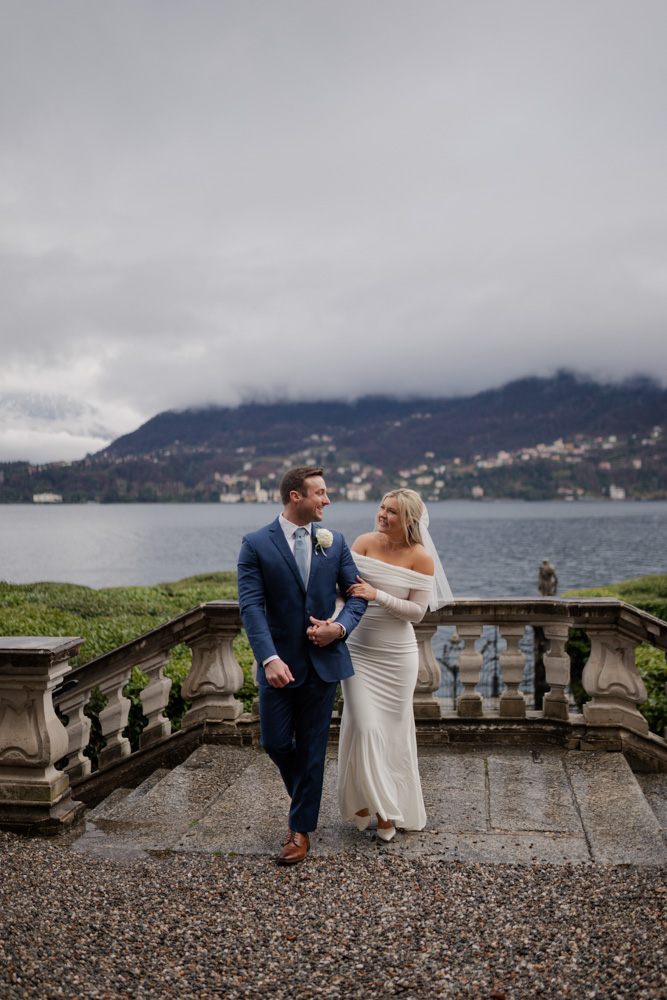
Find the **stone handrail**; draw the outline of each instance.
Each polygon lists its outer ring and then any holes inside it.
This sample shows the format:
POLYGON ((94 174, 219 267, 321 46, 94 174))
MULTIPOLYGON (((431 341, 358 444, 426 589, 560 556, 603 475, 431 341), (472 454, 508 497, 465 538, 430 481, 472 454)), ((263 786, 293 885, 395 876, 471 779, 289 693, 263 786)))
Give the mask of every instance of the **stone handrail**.
MULTIPOLYGON (((243 673, 234 655, 233 643, 242 628, 237 601, 213 601, 200 606, 71 671, 67 661, 82 646, 79 638, 0 637, 0 824, 49 827, 74 813, 69 802, 69 782, 75 786, 91 776, 91 762, 84 752, 89 742, 91 723, 84 710, 96 686, 109 699, 99 715, 105 745, 99 754, 99 772, 107 772, 132 753, 129 741, 124 735, 131 701, 122 695, 134 667, 139 667, 150 679, 140 696, 147 725, 141 733, 137 755, 172 739, 170 722, 165 716, 171 682, 163 674, 173 648, 183 642, 193 650, 192 667, 182 686, 182 697, 192 704, 180 723, 184 732, 217 723, 234 726, 249 720, 235 694, 243 684, 243 673), (69 722, 65 728, 54 712, 54 702, 69 722), (53 766, 63 757, 68 758, 64 774, 53 766)), ((523 676, 525 655, 518 646, 527 626, 542 627, 549 647, 544 659, 547 686, 541 718, 562 723, 572 721, 566 691, 570 678, 570 663, 564 647, 571 629, 584 629, 591 641, 591 653, 583 674, 583 685, 590 699, 583 707, 583 722, 590 727, 618 727, 663 745, 667 762, 667 742, 648 732, 648 724, 637 708, 646 700, 646 691, 635 665, 634 650, 642 641, 667 651, 667 623, 616 599, 513 599, 495 600, 459 600, 427 616, 415 628, 419 649, 419 673, 414 698, 415 718, 446 724, 437 694, 442 677, 431 641, 439 625, 455 626, 458 634, 460 680, 463 686, 454 717, 473 725, 484 719, 525 720, 527 705, 519 686, 523 676), (485 625, 496 625, 507 647, 498 655, 504 688, 496 713, 485 712, 481 694, 477 691, 483 655, 474 648, 485 625)))

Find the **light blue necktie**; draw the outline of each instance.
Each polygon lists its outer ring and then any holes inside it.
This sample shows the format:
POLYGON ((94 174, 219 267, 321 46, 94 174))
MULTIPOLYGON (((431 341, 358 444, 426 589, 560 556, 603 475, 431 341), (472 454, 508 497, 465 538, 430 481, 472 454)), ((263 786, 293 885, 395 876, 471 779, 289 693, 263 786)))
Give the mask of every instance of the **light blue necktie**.
POLYGON ((295 532, 295 545, 294 556, 302 578, 305 587, 307 586, 308 576, 308 548, 307 537, 309 533, 305 527, 299 527, 295 532))

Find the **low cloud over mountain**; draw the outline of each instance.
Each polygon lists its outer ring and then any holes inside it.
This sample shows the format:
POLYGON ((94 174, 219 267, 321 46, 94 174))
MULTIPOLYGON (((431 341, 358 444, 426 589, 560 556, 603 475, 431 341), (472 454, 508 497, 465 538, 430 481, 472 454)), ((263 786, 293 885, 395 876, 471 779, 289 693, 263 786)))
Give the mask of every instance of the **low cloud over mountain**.
POLYGON ((91 405, 64 395, 52 394, 16 394, 0 395, 0 461, 28 461, 34 464, 57 461, 69 461, 79 459, 89 452, 95 452, 107 446, 116 435, 104 422, 101 414, 91 405))

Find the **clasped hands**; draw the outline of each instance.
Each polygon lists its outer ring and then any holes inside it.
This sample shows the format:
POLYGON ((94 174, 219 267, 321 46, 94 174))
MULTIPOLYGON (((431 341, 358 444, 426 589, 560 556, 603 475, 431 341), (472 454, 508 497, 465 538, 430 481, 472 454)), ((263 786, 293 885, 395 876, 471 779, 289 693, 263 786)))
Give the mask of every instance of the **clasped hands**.
MULTIPOLYGON (((340 630, 334 619, 330 618, 324 621, 315 619, 311 616, 310 620, 312 624, 307 630, 308 638, 315 644, 322 647, 340 637, 340 630)), ((367 601, 371 601, 375 599, 378 591, 357 575, 357 583, 351 585, 346 592, 349 597, 360 597, 367 601)))
MULTIPOLYGON (((310 616, 311 625, 306 629, 309 640, 319 647, 323 647, 340 638, 340 627, 332 617, 326 620, 320 620, 310 616)), ((294 678, 287 664, 277 657, 268 663, 265 668, 266 679, 271 686, 281 688, 292 682, 294 678)), ((367 601, 371 601, 376 598, 377 590, 357 575, 358 583, 352 584, 347 591, 348 596, 360 597, 367 601)))
MULTIPOLYGON (((323 647, 340 638, 340 627, 332 618, 325 621, 317 619, 311 616, 310 620, 312 624, 307 628, 307 636, 316 646, 323 647)), ((293 681, 294 677, 288 665, 281 658, 274 658, 265 665, 265 676, 268 683, 275 688, 283 688, 293 681)))
MULTIPOLYGON (((307 636, 316 646, 323 647, 340 638, 341 633, 340 627, 332 618, 325 621, 317 619, 311 616, 310 620, 312 624, 307 628, 307 636)), ((283 688, 293 681, 294 677, 287 663, 277 657, 268 662, 265 667, 265 676, 268 683, 275 688, 283 688)))
POLYGON ((306 630, 309 640, 319 647, 323 647, 328 645, 341 637, 341 629, 334 619, 330 618, 326 620, 319 620, 311 616, 310 618, 311 624, 306 630))

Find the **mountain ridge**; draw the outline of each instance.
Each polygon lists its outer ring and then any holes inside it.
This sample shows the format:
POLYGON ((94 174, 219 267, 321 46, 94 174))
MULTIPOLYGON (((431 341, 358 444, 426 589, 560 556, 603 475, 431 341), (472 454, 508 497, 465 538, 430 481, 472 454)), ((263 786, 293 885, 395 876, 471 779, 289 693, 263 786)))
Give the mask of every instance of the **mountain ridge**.
POLYGON ((244 403, 236 407, 204 407, 159 413, 135 431, 118 438, 98 454, 113 457, 151 453, 174 446, 224 448, 244 446, 283 450, 299 444, 305 433, 332 436, 343 433, 347 445, 359 451, 365 460, 372 461, 377 442, 370 440, 369 430, 381 430, 382 438, 392 438, 394 450, 404 436, 410 441, 415 435, 397 430, 397 421, 429 419, 429 429, 419 428, 429 442, 427 450, 439 449, 443 458, 538 444, 542 441, 576 433, 590 434, 639 433, 667 418, 667 391, 647 378, 635 378, 619 385, 600 384, 590 378, 563 371, 550 378, 528 377, 466 397, 419 397, 367 396, 349 403, 341 401, 311 402, 244 403))
POLYGON ((667 422, 667 391, 647 377, 636 377, 620 384, 602 384, 588 377, 563 370, 550 378, 531 376, 468 397, 416 397, 366 396, 354 401, 252 402, 233 407, 214 406, 162 412, 83 461, 30 467, 25 462, 0 465, 0 502, 27 502, 40 492, 59 494, 66 501, 223 501, 277 499, 277 485, 285 467, 298 464, 322 464, 332 491, 347 499, 374 499, 399 482, 420 490, 430 499, 509 498, 532 499, 610 497, 644 499, 667 498, 667 454, 662 429, 667 422))

